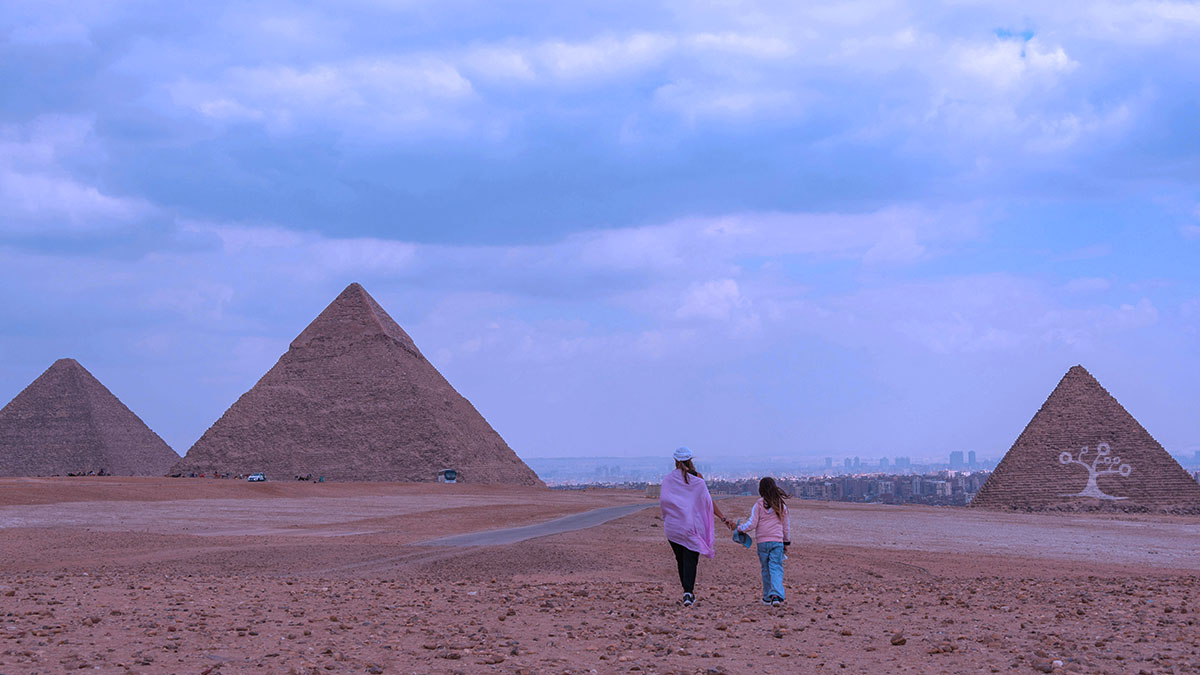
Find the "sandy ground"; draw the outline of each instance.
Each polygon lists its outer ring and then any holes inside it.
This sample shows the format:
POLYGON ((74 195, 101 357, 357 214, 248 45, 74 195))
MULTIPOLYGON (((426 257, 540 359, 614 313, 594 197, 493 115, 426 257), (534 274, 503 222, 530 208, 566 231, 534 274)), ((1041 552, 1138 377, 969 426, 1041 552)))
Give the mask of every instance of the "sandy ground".
MULTIPOLYGON (((435 485, 238 484, 215 481, 63 479, 48 481, 0 481, 0 674, 88 669, 104 672, 285 673, 364 672, 878 672, 945 673, 1011 672, 1200 673, 1200 628, 1194 624, 1200 595, 1200 521, 1195 518, 1004 514, 918 507, 877 507, 793 501, 794 542, 786 568, 788 601, 778 610, 761 606, 757 557, 723 537, 714 560, 701 560, 696 607, 681 608, 674 565, 654 508, 594 527, 502 546, 455 548, 415 544, 436 537, 527 525, 597 508, 645 502, 641 495, 611 491, 570 492, 435 485)), ((726 513, 745 515, 751 499, 722 500, 726 513)))

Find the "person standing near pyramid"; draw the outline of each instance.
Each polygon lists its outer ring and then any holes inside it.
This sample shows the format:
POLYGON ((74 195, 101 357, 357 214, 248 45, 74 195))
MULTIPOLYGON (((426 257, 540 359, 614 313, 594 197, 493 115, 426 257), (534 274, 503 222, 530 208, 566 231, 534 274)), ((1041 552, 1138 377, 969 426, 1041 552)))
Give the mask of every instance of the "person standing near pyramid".
POLYGON ((694 588, 699 556, 714 558, 714 516, 732 530, 732 525, 713 502, 702 475, 695 469, 692 451, 685 446, 674 450, 675 469, 663 478, 660 494, 660 505, 664 532, 675 555, 681 585, 683 589, 682 606, 690 606, 695 602, 694 588))

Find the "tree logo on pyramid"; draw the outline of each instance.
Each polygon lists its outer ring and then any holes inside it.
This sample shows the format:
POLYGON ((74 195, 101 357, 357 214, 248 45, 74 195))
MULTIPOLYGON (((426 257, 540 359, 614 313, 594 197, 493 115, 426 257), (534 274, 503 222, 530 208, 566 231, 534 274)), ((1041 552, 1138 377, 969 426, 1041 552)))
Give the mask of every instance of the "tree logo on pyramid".
POLYGON ((1084 467, 1088 472, 1088 480, 1084 489, 1076 494, 1065 494, 1060 496, 1069 497, 1091 497, 1106 500, 1123 500, 1127 497, 1117 497, 1109 495, 1100 490, 1097 483, 1097 478, 1102 475, 1117 474, 1123 477, 1128 477, 1133 470, 1128 463, 1122 464, 1120 457, 1110 457, 1110 446, 1103 442, 1098 444, 1094 458, 1089 462, 1085 456, 1090 452, 1088 447, 1084 446, 1076 457, 1069 452, 1064 451, 1058 456, 1059 463, 1063 465, 1077 464, 1084 467))

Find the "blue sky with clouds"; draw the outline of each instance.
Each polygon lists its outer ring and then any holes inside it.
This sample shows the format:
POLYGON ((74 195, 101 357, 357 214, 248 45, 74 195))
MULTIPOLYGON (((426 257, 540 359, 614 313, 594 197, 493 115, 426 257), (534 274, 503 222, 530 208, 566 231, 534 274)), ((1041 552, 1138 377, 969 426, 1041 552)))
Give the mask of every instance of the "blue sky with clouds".
POLYGON ((1002 455, 1068 367, 1081 362, 1172 452, 1200 451, 1200 60, 1200 5, 1185 2, 995 3, 551 2, 355 0, 324 7, 286 1, 185 3, 38 1, 0 7, 0 394, 9 399, 59 356, 75 356, 181 453, 286 350, 287 344, 349 281, 361 281, 522 456, 655 454, 685 443, 706 454, 940 457, 957 448, 1002 455))

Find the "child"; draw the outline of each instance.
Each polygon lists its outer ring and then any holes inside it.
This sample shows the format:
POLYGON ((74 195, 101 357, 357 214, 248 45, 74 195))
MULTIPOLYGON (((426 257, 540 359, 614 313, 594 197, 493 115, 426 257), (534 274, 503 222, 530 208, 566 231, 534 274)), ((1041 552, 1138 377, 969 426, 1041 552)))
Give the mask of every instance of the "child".
POLYGON ((762 602, 778 608, 785 598, 783 583, 783 563, 786 547, 790 545, 790 521, 785 501, 789 496, 769 477, 763 477, 759 485, 760 499, 754 505, 747 521, 738 526, 739 531, 751 533, 756 541, 762 572, 763 595, 762 602))

